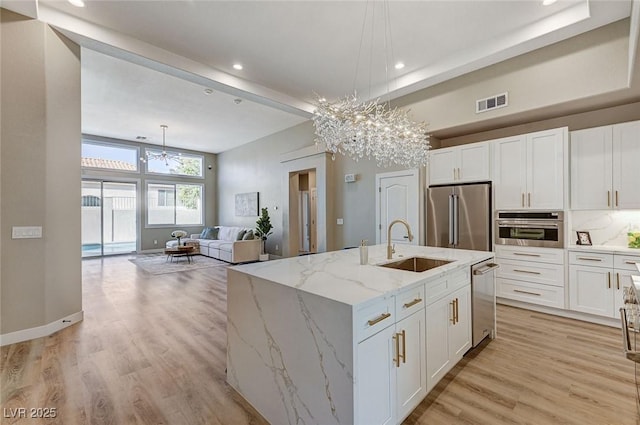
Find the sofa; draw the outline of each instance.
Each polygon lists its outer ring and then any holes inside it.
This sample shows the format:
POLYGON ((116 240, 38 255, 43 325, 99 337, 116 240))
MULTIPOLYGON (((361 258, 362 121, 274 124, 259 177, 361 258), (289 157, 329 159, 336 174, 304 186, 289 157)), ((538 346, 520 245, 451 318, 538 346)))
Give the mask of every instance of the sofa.
MULTIPOLYGON (((191 234, 189 238, 184 238, 180 241, 186 245, 194 245, 199 249, 199 253, 203 255, 236 264, 245 262, 258 261, 261 253, 262 240, 255 236, 252 229, 241 227, 223 226, 207 227, 199 234, 191 234)), ((176 245, 178 241, 168 241, 167 248, 176 245)))

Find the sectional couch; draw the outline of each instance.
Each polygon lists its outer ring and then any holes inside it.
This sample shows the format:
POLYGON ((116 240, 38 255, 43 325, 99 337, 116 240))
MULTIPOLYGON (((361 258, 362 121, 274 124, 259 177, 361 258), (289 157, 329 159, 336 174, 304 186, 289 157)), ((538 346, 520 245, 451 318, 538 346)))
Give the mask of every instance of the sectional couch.
MULTIPOLYGON (((242 227, 222 226, 216 226, 214 227, 206 228, 199 234, 191 234, 189 238, 180 241, 186 244, 192 244, 198 246, 200 254, 225 261, 231 263, 241 263, 245 262, 258 261, 261 253, 262 240, 255 236, 252 229, 242 227)), ((178 241, 168 241, 167 246, 175 245, 178 241)))

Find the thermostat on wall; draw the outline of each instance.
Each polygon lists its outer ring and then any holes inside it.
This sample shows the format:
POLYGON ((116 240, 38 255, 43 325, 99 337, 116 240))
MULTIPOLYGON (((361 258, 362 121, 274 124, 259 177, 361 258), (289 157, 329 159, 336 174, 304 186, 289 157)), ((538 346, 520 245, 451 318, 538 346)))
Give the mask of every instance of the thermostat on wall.
POLYGON ((345 174, 345 182, 348 183, 354 182, 356 181, 356 177, 355 174, 345 174))

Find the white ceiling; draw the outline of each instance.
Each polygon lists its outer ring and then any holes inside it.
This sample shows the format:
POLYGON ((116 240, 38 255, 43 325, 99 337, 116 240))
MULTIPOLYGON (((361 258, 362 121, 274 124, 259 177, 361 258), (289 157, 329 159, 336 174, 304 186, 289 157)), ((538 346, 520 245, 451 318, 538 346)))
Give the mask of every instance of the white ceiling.
POLYGON ((631 0, 562 0, 544 8, 539 0, 377 1, 86 1, 85 8, 77 8, 62 0, 24 0, 17 6, 6 0, 2 6, 27 14, 35 14, 87 48, 82 50, 82 126, 85 133, 130 140, 146 135, 151 143, 162 143, 160 124, 168 124, 167 145, 218 153, 303 122, 313 109, 314 91, 331 100, 357 90, 363 98, 390 94, 397 97, 630 16, 631 0), (388 5, 389 47, 384 49, 382 7, 388 5), (407 67, 397 72, 392 66, 395 61, 403 61, 407 67), (240 72, 231 67, 236 61, 245 66, 240 72), (212 95, 203 94, 206 87, 216 88, 212 95))

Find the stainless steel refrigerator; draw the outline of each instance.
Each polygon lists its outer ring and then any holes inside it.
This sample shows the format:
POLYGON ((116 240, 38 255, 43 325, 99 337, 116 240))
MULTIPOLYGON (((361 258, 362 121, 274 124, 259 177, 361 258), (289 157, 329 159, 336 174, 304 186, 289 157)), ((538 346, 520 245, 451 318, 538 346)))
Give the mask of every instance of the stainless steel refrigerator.
POLYGON ((437 186, 428 188, 426 212, 427 220, 427 246, 455 248, 488 251, 492 251, 491 220, 491 183, 475 183, 446 186, 437 186))

